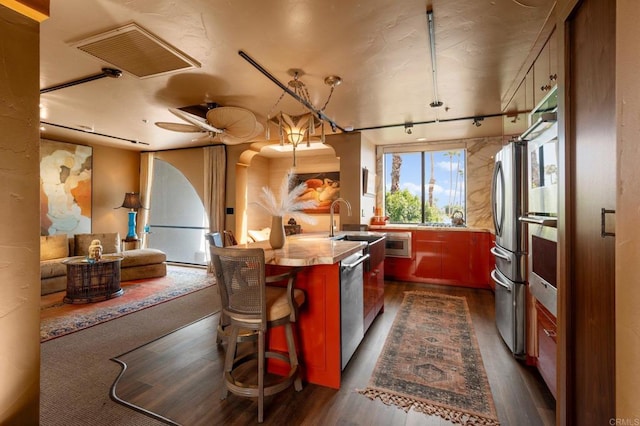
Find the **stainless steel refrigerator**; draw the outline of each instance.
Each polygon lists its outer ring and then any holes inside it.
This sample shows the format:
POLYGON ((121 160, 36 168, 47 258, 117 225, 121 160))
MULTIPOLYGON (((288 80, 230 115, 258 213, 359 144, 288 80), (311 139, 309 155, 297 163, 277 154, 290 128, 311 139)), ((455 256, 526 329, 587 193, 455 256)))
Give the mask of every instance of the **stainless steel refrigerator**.
POLYGON ((495 268, 490 275, 495 283, 495 306, 496 324, 502 338, 514 355, 518 357, 525 355, 525 306, 527 243, 526 225, 519 220, 527 211, 526 152, 526 141, 513 140, 496 154, 492 186, 492 204, 495 232, 495 246, 490 250, 495 258, 495 268))

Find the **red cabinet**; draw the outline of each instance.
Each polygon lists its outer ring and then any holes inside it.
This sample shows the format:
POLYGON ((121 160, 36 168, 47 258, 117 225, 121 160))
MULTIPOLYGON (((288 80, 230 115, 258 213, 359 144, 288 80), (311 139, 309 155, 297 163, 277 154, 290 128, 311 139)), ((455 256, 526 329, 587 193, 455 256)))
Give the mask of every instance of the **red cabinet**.
POLYGON ((378 314, 384 310, 384 268, 385 264, 384 260, 377 265, 364 273, 364 330, 366 332, 378 314))
POLYGON ((536 317, 538 352, 536 363, 538 369, 554 397, 556 397, 556 367, 557 335, 556 318, 536 300, 536 317))
POLYGON ((363 279, 364 289, 364 331, 366 332, 373 321, 378 314, 383 311, 384 305, 384 278, 385 256, 385 240, 380 240, 369 244, 368 249, 370 257, 365 266, 363 279))
POLYGON ((385 277, 389 279, 482 288, 490 288, 490 273, 493 266, 493 260, 490 250, 492 246, 492 235, 487 232, 459 230, 439 230, 425 229, 412 231, 412 251, 413 255, 411 259, 387 257, 385 263, 385 277))

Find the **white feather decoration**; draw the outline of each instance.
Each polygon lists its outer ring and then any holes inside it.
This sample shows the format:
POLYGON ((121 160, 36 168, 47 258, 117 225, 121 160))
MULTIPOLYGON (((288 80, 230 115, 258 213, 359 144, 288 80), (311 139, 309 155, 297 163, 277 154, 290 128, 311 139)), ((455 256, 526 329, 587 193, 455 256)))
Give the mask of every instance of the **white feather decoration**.
POLYGON ((268 213, 273 216, 283 216, 288 215, 293 217, 297 220, 301 220, 308 223, 313 224, 318 223, 315 218, 303 212, 303 210, 317 207, 317 200, 297 200, 307 190, 307 184, 303 182, 290 191, 289 190, 293 177, 293 169, 290 169, 282 181, 279 191, 279 197, 277 197, 269 187, 262 187, 258 200, 252 203, 261 207, 268 213))

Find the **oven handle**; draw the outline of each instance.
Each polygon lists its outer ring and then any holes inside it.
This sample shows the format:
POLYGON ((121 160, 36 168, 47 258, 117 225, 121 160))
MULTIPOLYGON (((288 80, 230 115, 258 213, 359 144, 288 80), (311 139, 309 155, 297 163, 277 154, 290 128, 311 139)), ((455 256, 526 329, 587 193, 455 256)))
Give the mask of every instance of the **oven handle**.
POLYGON ((491 273, 491 277, 495 283, 503 287, 509 292, 511 292, 512 291, 511 286, 506 283, 504 283, 500 277, 497 274, 496 270, 494 268, 491 273))
POLYGON ((557 217, 529 216, 522 216, 518 218, 521 222, 534 224, 551 227, 557 227, 557 217))
POLYGON ((495 257, 502 259, 510 263, 511 262, 511 258, 503 253, 498 247, 495 246, 491 248, 490 251, 495 257))

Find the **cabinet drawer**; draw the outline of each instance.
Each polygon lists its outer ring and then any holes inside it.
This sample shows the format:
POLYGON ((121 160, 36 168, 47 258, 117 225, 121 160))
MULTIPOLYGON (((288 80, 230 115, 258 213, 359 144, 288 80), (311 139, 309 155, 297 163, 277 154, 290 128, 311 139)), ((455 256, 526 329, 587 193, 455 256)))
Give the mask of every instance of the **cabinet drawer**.
POLYGON ((555 319, 551 313, 538 302, 536 300, 537 333, 538 343, 538 350, 537 367, 554 397, 556 397, 556 375, 557 329, 555 319))

